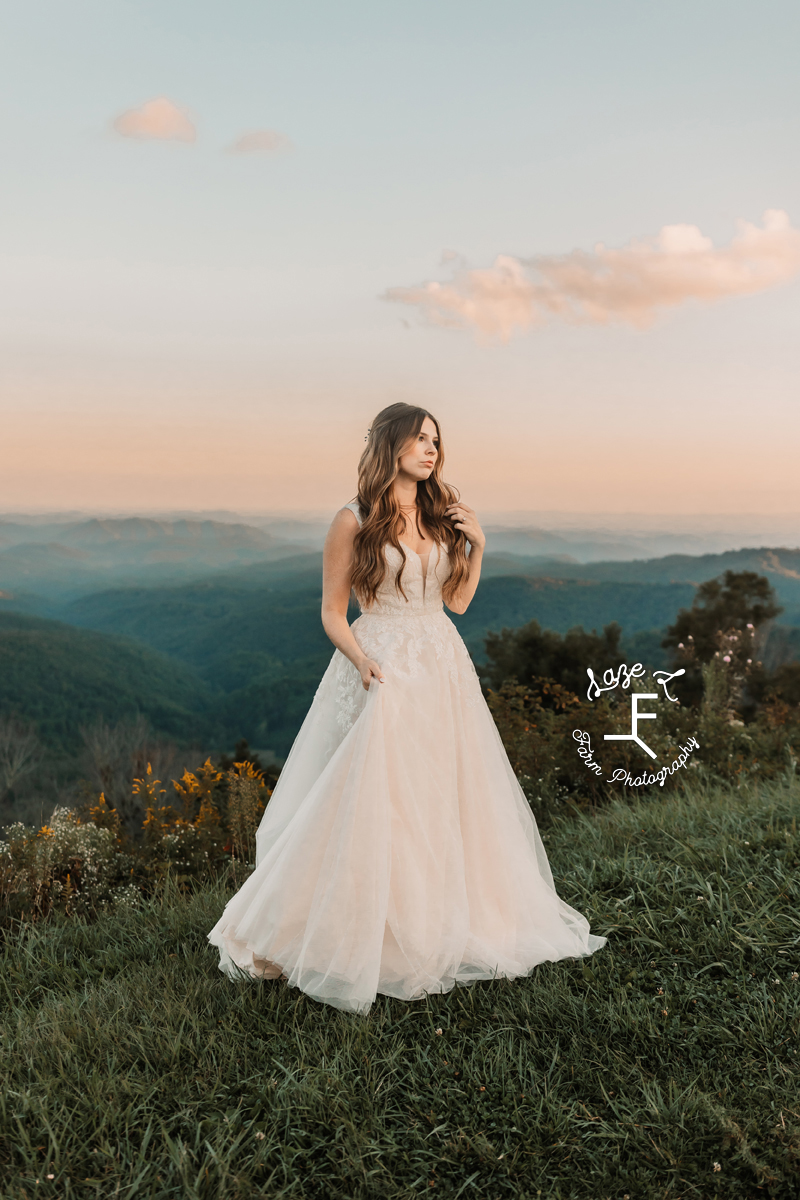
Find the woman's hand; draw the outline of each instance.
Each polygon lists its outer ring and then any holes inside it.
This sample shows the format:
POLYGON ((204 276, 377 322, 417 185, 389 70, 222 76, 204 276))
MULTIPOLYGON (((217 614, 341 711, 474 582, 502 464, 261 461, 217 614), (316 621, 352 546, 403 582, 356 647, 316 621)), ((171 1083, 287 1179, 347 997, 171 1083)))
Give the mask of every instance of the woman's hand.
POLYGON ((455 527, 464 533, 471 546, 481 550, 485 548, 486 539, 474 511, 467 505, 460 501, 448 506, 444 514, 452 519, 455 527))
POLYGON ((357 666, 362 678, 362 686, 368 691, 373 678, 382 683, 386 681, 378 664, 373 660, 364 657, 357 666))

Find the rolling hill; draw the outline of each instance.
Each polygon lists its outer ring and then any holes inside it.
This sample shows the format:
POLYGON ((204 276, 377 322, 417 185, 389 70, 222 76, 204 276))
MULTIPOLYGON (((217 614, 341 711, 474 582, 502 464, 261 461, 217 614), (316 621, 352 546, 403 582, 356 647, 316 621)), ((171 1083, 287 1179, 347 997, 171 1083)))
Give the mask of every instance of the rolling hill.
POLYGON ((154 731, 183 743, 202 741, 216 732, 208 689, 191 669, 146 647, 118 636, 80 629, 62 623, 19 614, 0 613, 0 713, 34 723, 51 758, 72 757, 81 743, 80 729, 100 719, 112 723, 141 713, 148 718, 154 731))
POLYGON ((579 580, 588 582, 658 584, 681 583, 695 587, 701 582, 722 575, 725 570, 753 571, 768 578, 775 589, 781 603, 794 613, 800 624, 800 549, 759 547, 694 556, 678 554, 657 558, 622 561, 602 561, 583 563, 561 559, 555 568, 549 561, 537 563, 521 556, 516 558, 518 566, 513 573, 534 576, 555 576, 564 580, 579 580))
MULTIPOLYGON (((53 530, 36 527, 42 539, 0 551, 0 633, 2 637, 0 712, 15 708, 38 722, 65 749, 79 726, 101 713, 107 721, 137 711, 144 712, 158 732, 203 741, 212 730, 217 744, 230 748, 243 735, 254 746, 286 754, 333 651, 320 625, 321 554, 307 546, 299 548, 252 527, 213 521, 157 521, 136 518, 129 521, 83 521, 60 525, 58 544, 47 541, 53 530), (25 561, 39 572, 16 592, 6 584, 8 563, 25 561)), ((696 585, 727 570, 755 570, 769 577, 786 611, 773 639, 776 662, 798 653, 792 622, 800 626, 800 551, 764 547, 702 556, 672 555, 658 559, 578 563, 567 553, 518 554, 502 546, 484 558, 484 579, 467 614, 453 618, 476 661, 483 660, 485 633, 531 621, 562 633, 576 625, 599 630, 613 620, 622 626, 625 652, 654 667, 665 665, 660 633, 692 599, 696 585)))
POLYGON ((38 595, 41 601, 58 602, 114 584, 181 582, 256 562, 267 562, 296 554, 304 549, 252 526, 209 520, 181 520, 169 521, 137 517, 121 519, 93 519, 67 524, 25 526, 0 520, 0 589, 4 592, 24 591, 38 595))

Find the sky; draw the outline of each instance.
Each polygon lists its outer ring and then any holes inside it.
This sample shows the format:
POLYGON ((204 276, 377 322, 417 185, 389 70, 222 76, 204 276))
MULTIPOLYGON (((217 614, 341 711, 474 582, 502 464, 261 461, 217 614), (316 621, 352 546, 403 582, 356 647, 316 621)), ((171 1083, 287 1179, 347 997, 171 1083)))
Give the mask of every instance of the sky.
POLYGON ((479 510, 685 514, 800 513, 800 71, 800 8, 789 0, 676 0, 659 6, 635 0, 401 0, 273 3, 269 0, 5 0, 0 58, 3 197, 0 213, 0 509, 331 511, 352 497, 365 433, 378 409, 398 400, 421 404, 442 421, 447 479, 479 510))

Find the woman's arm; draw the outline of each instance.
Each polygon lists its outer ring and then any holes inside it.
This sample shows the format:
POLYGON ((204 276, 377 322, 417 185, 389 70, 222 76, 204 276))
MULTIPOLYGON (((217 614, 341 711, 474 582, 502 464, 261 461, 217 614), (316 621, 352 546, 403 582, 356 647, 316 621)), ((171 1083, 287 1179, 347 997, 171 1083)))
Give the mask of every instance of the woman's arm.
POLYGON ((464 532, 470 544, 468 559, 469 573, 467 579, 462 585, 456 597, 447 606, 451 611, 462 615, 467 609, 476 592, 480 578, 482 559, 486 540, 473 509, 461 502, 449 506, 446 511, 446 515, 453 519, 455 527, 464 532))
POLYGON ((347 612, 350 597, 354 539, 358 528, 357 518, 351 509, 342 509, 335 516, 327 536, 323 552, 323 579, 322 624, 327 635, 337 649, 348 658, 360 672, 364 688, 368 690, 373 677, 384 683, 384 677, 378 664, 365 656, 348 625, 347 612))

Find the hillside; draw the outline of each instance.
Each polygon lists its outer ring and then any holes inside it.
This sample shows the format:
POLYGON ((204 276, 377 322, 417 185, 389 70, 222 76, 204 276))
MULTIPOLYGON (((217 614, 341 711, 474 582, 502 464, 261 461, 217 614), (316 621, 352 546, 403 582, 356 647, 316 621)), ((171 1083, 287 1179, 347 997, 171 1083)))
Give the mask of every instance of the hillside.
MULTIPOLYGON (((64 747, 89 710, 111 720, 120 712, 145 711, 157 729, 174 736, 201 737, 200 730, 214 729, 220 745, 231 747, 242 736, 256 748, 286 754, 333 652, 320 622, 321 553, 276 546, 259 530, 213 522, 136 522, 85 522, 63 528, 57 553, 48 543, 28 548, 46 559, 53 579, 56 563, 68 563, 72 583, 64 595, 0 592, 0 613, 17 607, 68 623, 40 622, 39 630, 60 628, 61 646, 70 631, 93 631, 107 640, 71 646, 72 657, 83 662, 61 673, 75 678, 81 717, 63 722, 76 706, 32 683, 55 652, 52 641, 38 659, 20 636, 14 644, 17 664, 12 672, 8 645, 0 712, 15 704, 16 686, 27 714, 49 722, 49 731, 64 747), (132 565, 139 554, 141 567, 119 581, 111 570, 110 581, 139 584, 88 589, 90 578, 106 583, 109 575, 87 573, 79 589, 75 582, 88 554, 94 568, 118 541, 132 565), (148 555, 163 554, 165 542, 180 557, 192 581, 170 579, 142 587, 148 555), (190 546, 209 549, 205 561, 236 558, 227 568, 202 569, 190 546), (127 657, 111 649, 111 640, 124 636, 127 657), (111 660, 127 664, 119 680, 111 660), (250 552, 274 556, 247 562, 250 552)), ((696 584, 729 569, 767 573, 786 611, 767 648, 770 667, 798 656, 792 621, 800 625, 800 551, 764 548, 695 557, 679 555, 641 561, 576 563, 567 556, 518 556, 505 551, 486 555, 484 579, 467 614, 453 618, 477 663, 483 660, 486 632, 532 621, 561 633, 576 625, 598 630, 613 620, 622 626, 625 653, 655 667, 665 665, 660 633, 693 598, 696 584)))
MULTIPOLYGON (((286 754, 333 651, 320 624, 321 555, 304 554, 271 563, 257 563, 220 574, 213 579, 181 586, 113 589, 80 598, 60 609, 61 618, 77 625, 132 637, 196 670, 216 696, 219 718, 230 740, 243 735, 254 745, 286 754)), ((613 620, 622 626, 625 651, 654 667, 665 665, 660 633, 692 599, 696 587, 691 581, 669 581, 671 568, 661 570, 657 564, 595 564, 579 566, 585 574, 644 565, 659 581, 557 578, 580 565, 550 560, 521 560, 516 573, 508 574, 510 555, 486 556, 487 573, 467 613, 453 618, 477 663, 484 659, 484 641, 487 631, 519 626, 535 618, 542 626, 563 633, 576 625, 599 630, 613 620)), ((690 559, 681 572, 701 581, 725 566, 714 560, 708 575, 690 559)))
MULTIPOLYGON (((330 654, 330 646, 320 623, 321 586, 318 574, 315 582, 294 589, 291 576, 273 580, 270 586, 242 586, 242 575, 234 582, 207 582, 180 587, 112 590, 77 600, 63 609, 64 618, 75 624, 134 637, 193 666, 217 686, 225 686, 241 656, 266 656, 286 664, 330 654)), ((482 654, 482 640, 488 630, 517 626, 533 619, 562 633, 576 624, 598 628, 616 619, 628 634, 662 626, 672 620, 680 607, 690 603, 695 590, 688 584, 653 585, 597 583, 501 576, 485 579, 466 615, 452 617, 475 654, 482 654)))
POLYGON ((265 585, 248 573, 230 575, 230 582, 208 582, 172 588, 121 589, 86 597, 67 606, 63 613, 71 623, 107 632, 123 633, 195 669, 215 695, 216 712, 231 746, 241 736, 253 744, 281 755, 287 752, 333 652, 320 621, 321 574, 319 561, 314 571, 268 572, 270 582, 265 585))
POLYGON ((409 1004, 382 995, 369 1015, 359 1018, 321 1006, 281 980, 233 983, 221 974, 205 936, 232 894, 228 879, 181 891, 174 885, 138 905, 83 918, 16 923, 0 944, 4 980, 0 1068, 9 1100, 0 1114, 4 1197, 179 1197, 183 1200, 251 1200, 269 1195, 317 1200, 406 1200, 423 1196, 486 1200, 520 1198, 684 1200, 796 1200, 800 1121, 797 1104, 797 880, 800 800, 796 786, 745 784, 733 789, 698 786, 684 794, 651 794, 641 801, 620 797, 604 811, 561 821, 544 833, 558 891, 609 943, 591 959, 542 963, 528 978, 487 980, 409 1004))
POLYGON ((56 602, 114 584, 177 582, 201 577, 238 566, 291 556, 303 549, 256 527, 210 520, 159 520, 137 517, 122 519, 91 519, 74 523, 28 526, 0 520, 0 589, 5 592, 25 591, 56 602))
MULTIPOLYGON (((286 754, 333 652, 320 622, 321 576, 319 555, 309 567, 309 556, 300 556, 292 564, 261 564, 209 581, 176 587, 115 589, 81 598, 62 608, 62 616, 75 625, 134 638, 196 670, 214 694, 216 710, 230 743, 243 735, 255 746, 286 754)), ((592 629, 617 619, 629 636, 671 622, 680 606, 690 602, 694 590, 688 585, 603 584, 501 576, 486 578, 467 614, 453 617, 477 662, 483 660, 485 632, 535 620, 562 633, 577 623, 592 629)), ((660 654, 657 635, 653 649, 660 654)))
POLYGON ((200 741, 213 730, 207 690, 193 671, 142 645, 117 636, 74 628, 62 623, 18 614, 0 613, 0 713, 34 722, 50 756, 73 755, 80 744, 80 728, 101 719, 110 723, 141 713, 147 717, 156 733, 184 742, 200 741))
POLYGON ((556 576, 560 579, 593 582, 655 584, 683 583, 695 586, 704 581, 722 575, 726 570, 755 572, 768 578, 775 589, 781 603, 792 613, 793 619, 800 624, 800 549, 761 547, 694 556, 678 554, 658 558, 626 561, 606 561, 583 563, 561 560, 555 569, 551 561, 537 562, 521 557, 517 558, 518 566, 514 573, 533 576, 556 576))
POLYGON ((479 661, 483 659, 483 640, 489 630, 518 627, 534 619, 543 627, 562 633, 577 625, 600 631, 604 625, 616 620, 627 635, 665 626, 673 620, 679 609, 691 603, 695 588, 685 583, 649 584, 500 576, 484 580, 466 614, 452 617, 474 657, 479 661))

